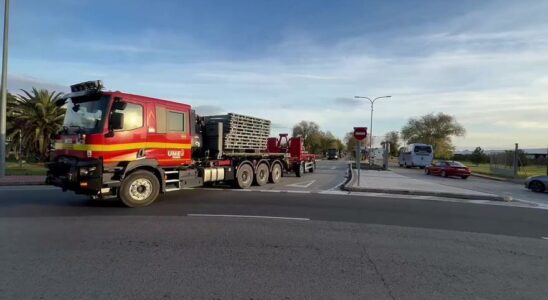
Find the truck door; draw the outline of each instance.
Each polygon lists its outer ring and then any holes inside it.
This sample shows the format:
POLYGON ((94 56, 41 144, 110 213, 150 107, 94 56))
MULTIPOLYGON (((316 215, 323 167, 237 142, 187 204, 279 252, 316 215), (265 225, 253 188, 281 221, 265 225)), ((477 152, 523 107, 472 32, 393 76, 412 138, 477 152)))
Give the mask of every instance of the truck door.
POLYGON ((115 109, 113 104, 112 112, 123 113, 123 129, 113 130, 111 135, 107 133, 103 147, 104 153, 103 158, 105 165, 114 165, 122 161, 131 161, 137 159, 145 154, 147 132, 146 131, 145 108, 144 104, 131 98, 124 98, 121 100, 127 103, 124 109, 115 109))
POLYGON ((167 104, 155 104, 155 116, 156 126, 153 134, 149 129, 149 143, 151 147, 148 151, 147 156, 153 157, 163 166, 174 166, 190 164, 191 160, 191 148, 190 125, 190 109, 174 106, 167 104))

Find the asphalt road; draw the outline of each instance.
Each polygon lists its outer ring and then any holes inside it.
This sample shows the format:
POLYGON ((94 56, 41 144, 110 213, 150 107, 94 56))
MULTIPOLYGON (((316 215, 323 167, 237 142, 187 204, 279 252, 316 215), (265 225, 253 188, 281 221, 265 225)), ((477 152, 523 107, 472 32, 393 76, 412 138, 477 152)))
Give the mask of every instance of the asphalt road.
POLYGON ((168 194, 148 208, 128 209, 114 203, 89 203, 85 198, 43 187, 0 188, 0 299, 41 298, 45 299, 126 298, 287 299, 369 299, 543 298, 548 292, 548 239, 548 210, 474 204, 324 193, 339 183, 345 173, 345 162, 322 162, 316 173, 304 178, 285 178, 282 183, 255 191, 233 191, 220 188, 188 190, 168 194), (307 187, 287 186, 307 180, 316 180, 307 187))

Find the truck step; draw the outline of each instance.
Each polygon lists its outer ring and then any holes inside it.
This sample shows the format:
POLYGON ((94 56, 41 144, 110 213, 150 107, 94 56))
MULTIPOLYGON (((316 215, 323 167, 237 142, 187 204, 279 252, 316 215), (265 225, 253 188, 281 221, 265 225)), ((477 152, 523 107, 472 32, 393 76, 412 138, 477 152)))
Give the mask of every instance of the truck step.
POLYGON ((168 192, 180 190, 181 189, 177 187, 175 188, 166 188, 166 190, 164 191, 168 192))
POLYGON ((179 182, 179 179, 168 179, 170 180, 165 180, 166 183, 172 183, 179 182))
POLYGON ((172 171, 167 171, 163 172, 166 174, 176 174, 180 172, 176 170, 172 171))

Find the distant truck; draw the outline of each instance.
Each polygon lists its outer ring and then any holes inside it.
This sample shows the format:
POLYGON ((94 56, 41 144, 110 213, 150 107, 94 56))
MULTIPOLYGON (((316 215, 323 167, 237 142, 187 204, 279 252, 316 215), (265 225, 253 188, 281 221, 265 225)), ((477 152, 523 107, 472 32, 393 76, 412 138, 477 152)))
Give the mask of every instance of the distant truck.
POLYGON ((330 160, 337 160, 339 157, 339 153, 338 149, 334 148, 332 148, 327 150, 327 159, 330 160))
POLYGON ((415 167, 424 168, 432 163, 434 156, 433 149, 432 145, 426 144, 409 144, 409 145, 400 149, 399 158, 399 166, 409 168, 415 167))
POLYGON ((287 133, 270 139, 270 121, 253 117, 235 114, 212 116, 198 116, 190 105, 119 92, 103 91, 102 81, 90 81, 71 86, 71 93, 65 95, 55 104, 67 107, 62 131, 56 136, 52 159, 48 166, 46 183, 89 196, 93 199, 118 198, 129 207, 140 207, 152 204, 159 194, 216 182, 230 183, 237 188, 249 188, 252 184, 260 185, 279 182, 284 173, 293 172, 299 177, 306 172, 313 172, 316 165, 315 155, 306 153, 302 137, 288 138, 287 133))

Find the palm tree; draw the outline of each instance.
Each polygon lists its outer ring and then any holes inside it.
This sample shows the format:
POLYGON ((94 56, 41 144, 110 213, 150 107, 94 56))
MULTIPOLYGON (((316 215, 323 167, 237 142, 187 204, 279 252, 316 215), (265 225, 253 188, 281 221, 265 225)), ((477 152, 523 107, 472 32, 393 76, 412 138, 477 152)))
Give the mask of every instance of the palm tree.
MULTIPOLYGON (((55 101, 59 99, 62 94, 57 92, 33 88, 31 92, 22 89, 23 95, 20 94, 12 98, 8 103, 8 120, 10 129, 8 135, 13 144, 18 144, 19 134, 22 134, 22 143, 27 155, 31 154, 35 155, 38 159, 43 160, 47 159, 48 145, 50 144, 52 136, 61 129, 65 111, 65 109, 55 105, 55 101)), ((18 149, 12 145, 11 149, 18 149)))

